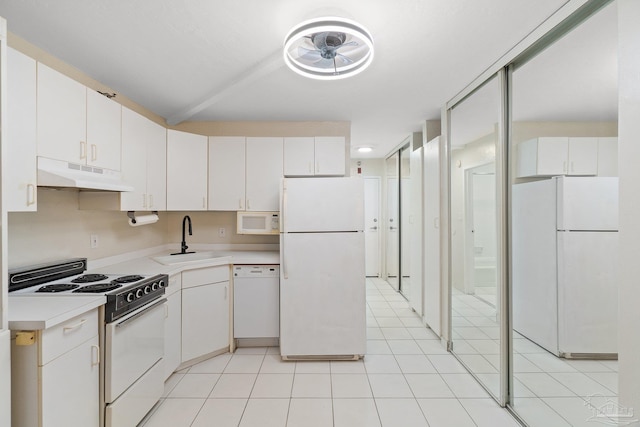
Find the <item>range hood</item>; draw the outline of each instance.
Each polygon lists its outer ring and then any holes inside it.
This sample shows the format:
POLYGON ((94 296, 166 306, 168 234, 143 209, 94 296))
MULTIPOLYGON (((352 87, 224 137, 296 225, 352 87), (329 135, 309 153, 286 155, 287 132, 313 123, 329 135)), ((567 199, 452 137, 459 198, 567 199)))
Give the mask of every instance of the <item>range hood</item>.
POLYGON ((134 191, 133 187, 127 184, 122 181, 120 172, 110 170, 102 168, 76 164, 42 157, 37 157, 38 168, 37 185, 41 187, 68 188, 73 188, 92 191, 106 191, 123 192, 134 191))

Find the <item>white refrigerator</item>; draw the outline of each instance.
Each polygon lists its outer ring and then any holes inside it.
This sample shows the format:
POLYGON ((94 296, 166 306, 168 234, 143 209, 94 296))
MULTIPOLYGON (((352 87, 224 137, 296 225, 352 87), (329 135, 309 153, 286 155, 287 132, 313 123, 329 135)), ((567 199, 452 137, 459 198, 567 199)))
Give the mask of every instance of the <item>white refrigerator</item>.
POLYGON ((357 359, 364 355, 366 350, 366 305, 364 235, 364 185, 362 178, 283 178, 281 190, 280 243, 280 349, 283 359, 357 359))
POLYGON ((514 185, 512 191, 512 276, 513 326, 514 330, 557 356, 569 357, 613 355, 617 353, 617 324, 618 192, 618 177, 555 177, 550 179, 514 185))

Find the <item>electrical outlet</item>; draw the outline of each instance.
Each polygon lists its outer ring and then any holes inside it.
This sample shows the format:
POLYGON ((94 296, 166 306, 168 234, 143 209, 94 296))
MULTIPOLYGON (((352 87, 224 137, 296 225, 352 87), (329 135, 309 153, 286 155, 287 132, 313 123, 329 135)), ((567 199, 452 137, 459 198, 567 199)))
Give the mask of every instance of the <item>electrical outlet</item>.
POLYGON ((226 228, 222 227, 220 227, 218 231, 218 235, 223 238, 226 237, 226 228))
POLYGON ((90 236, 90 248, 97 248, 98 246, 98 235, 94 234, 93 234, 91 235, 90 236))

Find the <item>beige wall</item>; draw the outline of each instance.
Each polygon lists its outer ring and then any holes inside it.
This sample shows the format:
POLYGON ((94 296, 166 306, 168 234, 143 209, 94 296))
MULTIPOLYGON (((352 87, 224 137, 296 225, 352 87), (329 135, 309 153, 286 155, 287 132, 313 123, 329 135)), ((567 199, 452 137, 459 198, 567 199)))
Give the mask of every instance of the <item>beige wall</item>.
POLYGON ((385 168, 384 159, 352 159, 350 163, 351 176, 358 176, 357 170, 359 166, 361 169, 361 176, 373 176, 380 177, 384 176, 385 172, 385 168))

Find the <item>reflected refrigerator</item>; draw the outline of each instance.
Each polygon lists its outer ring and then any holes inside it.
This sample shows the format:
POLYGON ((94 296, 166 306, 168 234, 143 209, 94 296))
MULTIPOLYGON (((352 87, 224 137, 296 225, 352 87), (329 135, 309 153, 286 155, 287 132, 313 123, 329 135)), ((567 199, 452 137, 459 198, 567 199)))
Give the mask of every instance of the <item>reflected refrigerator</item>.
POLYGON ((281 185, 280 248, 280 352, 284 359, 323 359, 328 360, 357 359, 364 355, 366 350, 366 304, 364 238, 364 185, 362 178, 284 178, 281 185))
POLYGON ((617 353, 617 305, 618 301, 617 268, 618 240, 618 179, 613 177, 555 177, 550 179, 514 185, 512 191, 513 206, 512 221, 513 328, 518 333, 558 356, 565 357, 611 357, 617 353))

